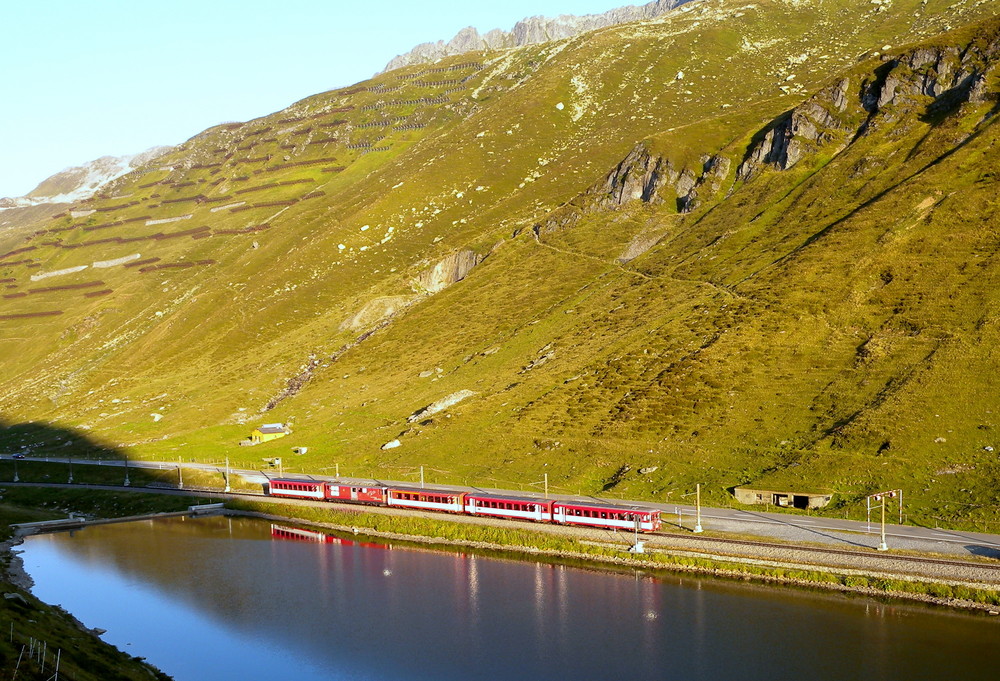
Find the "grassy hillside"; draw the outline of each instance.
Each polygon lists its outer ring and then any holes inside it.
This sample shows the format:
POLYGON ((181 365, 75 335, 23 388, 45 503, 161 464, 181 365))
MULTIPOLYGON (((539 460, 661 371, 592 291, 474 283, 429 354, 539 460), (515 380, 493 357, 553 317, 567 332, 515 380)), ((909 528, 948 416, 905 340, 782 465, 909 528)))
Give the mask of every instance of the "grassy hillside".
MULTIPOLYGON (((619 26, 545 45, 460 57, 391 72, 349 88, 317 95, 266 118, 209 129, 0 254, 0 408, 7 422, 39 421, 82 432, 133 457, 221 459, 252 465, 277 455, 297 470, 408 479, 423 464, 435 480, 518 486, 549 478, 553 489, 674 500, 701 481, 716 503, 738 484, 834 490, 840 514, 880 487, 904 487, 914 519, 992 523, 998 514, 994 421, 995 233, 995 2, 717 2, 691 3, 655 21, 619 26), (236 444, 257 424, 291 421, 294 436, 249 449, 236 444), (448 395, 465 398, 436 413, 414 414, 448 395)), ((72 443, 48 441, 35 449, 73 451, 72 443)), ((16 427, 0 437, 9 447, 25 435, 16 427)))

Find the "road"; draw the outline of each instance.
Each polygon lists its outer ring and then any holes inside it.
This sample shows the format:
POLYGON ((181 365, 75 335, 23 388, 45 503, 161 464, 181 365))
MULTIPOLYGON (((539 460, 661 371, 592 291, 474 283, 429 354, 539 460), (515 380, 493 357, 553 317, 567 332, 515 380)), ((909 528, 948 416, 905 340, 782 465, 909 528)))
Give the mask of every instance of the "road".
MULTIPOLYGON (((880 542, 880 525, 874 518, 872 523, 802 514, 766 512, 701 506, 701 523, 706 531, 757 537, 796 543, 828 545, 851 549, 876 549, 880 542)), ((887 523, 885 533, 889 549, 993 558, 1000 558, 1000 535, 887 523)), ((660 508, 665 527, 693 529, 698 509, 690 505, 627 501, 589 496, 549 494, 549 498, 567 501, 585 501, 660 508)), ((179 465, 187 469, 222 473, 226 468, 215 464, 162 462, 158 461, 88 460, 75 459, 71 462, 78 465, 94 465, 165 470, 176 470, 179 465)), ((359 486, 385 485, 414 488, 420 486, 414 483, 370 478, 337 478, 333 476, 289 474, 284 477, 332 481, 359 486)), ((425 484, 425 489, 444 489, 495 493, 512 496, 543 498, 543 493, 468 486, 425 484)), ((279 475, 253 470, 231 468, 230 473, 255 483, 262 483, 279 475)), ((22 462, 43 461, 69 464, 69 459, 49 457, 45 458, 27 457, 22 462)))

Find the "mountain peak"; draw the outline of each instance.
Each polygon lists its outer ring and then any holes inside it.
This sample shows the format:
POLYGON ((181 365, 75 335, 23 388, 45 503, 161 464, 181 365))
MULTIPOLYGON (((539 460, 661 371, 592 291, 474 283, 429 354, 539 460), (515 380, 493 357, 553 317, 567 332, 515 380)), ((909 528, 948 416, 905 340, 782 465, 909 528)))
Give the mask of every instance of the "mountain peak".
POLYGON ((585 32, 618 24, 655 18, 683 4, 690 0, 655 0, 644 5, 619 7, 600 14, 581 15, 561 15, 555 18, 535 16, 522 19, 509 31, 493 29, 482 35, 475 27, 462 28, 451 40, 421 43, 408 52, 397 56, 388 63, 383 72, 415 64, 432 62, 442 58, 474 51, 510 48, 568 38, 585 32))
POLYGON ((174 147, 158 146, 136 154, 117 157, 105 156, 79 166, 67 168, 45 179, 24 196, 0 199, 0 208, 9 208, 33 206, 45 203, 70 203, 83 200, 94 195, 109 183, 164 154, 174 147))

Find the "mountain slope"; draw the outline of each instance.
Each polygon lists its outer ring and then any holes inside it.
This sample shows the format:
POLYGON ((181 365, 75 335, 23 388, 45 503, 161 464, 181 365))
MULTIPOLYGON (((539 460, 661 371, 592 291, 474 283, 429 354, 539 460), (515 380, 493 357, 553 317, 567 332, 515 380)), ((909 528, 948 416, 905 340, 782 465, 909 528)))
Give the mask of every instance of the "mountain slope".
POLYGON ((387 73, 353 87, 318 95, 263 119, 209 129, 85 203, 55 220, 0 257, 3 411, 9 420, 46 420, 85 430, 138 456, 222 458, 251 463, 309 445, 290 465, 314 471, 339 463, 345 474, 401 479, 422 464, 442 479, 517 486, 548 477, 557 488, 661 499, 701 481, 718 501, 739 484, 831 489, 848 506, 876 488, 902 486, 922 517, 995 519, 997 475, 991 399, 996 297, 994 207, 996 4, 897 2, 876 5, 844 2, 691 3, 654 21, 623 25, 477 60, 468 55, 387 73), (258 421, 292 421, 295 439, 242 449, 236 442, 258 421))

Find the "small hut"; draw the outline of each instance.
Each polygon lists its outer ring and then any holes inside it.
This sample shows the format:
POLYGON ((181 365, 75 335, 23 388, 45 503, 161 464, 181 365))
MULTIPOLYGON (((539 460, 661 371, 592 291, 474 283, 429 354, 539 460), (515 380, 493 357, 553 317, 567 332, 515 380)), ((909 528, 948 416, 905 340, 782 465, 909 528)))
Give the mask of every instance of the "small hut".
POLYGON ((274 423, 272 424, 265 424, 253 430, 250 436, 251 443, 258 444, 286 436, 292 432, 284 423, 274 423))

